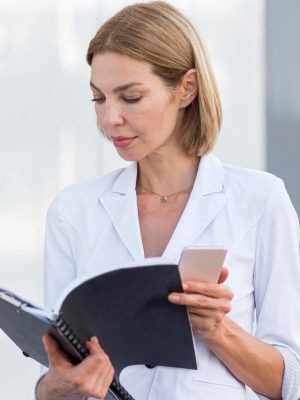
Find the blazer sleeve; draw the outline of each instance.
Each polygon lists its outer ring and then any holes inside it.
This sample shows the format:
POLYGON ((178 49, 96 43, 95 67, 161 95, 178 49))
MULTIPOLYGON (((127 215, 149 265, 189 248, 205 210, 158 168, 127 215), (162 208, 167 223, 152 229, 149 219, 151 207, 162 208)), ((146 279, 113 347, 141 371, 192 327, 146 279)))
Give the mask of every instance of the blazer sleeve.
POLYGON ((276 177, 265 205, 265 209, 260 224, 256 250, 256 259, 254 271, 254 278, 256 313, 256 337, 261 340, 277 348, 282 355, 285 365, 282 392, 282 400, 300 399, 300 274, 299 251, 299 222, 295 211, 282 181, 276 177))
MULTIPOLYGON (((69 282, 76 278, 76 257, 77 251, 80 241, 76 230, 64 215, 63 211, 65 202, 60 193, 50 206, 47 213, 44 249, 44 299, 45 307, 50 310, 53 309, 60 293, 69 282)), ((49 369, 41 365, 40 368, 40 377, 36 384, 35 393, 39 382, 49 369)))
POLYGON ((78 249, 80 245, 79 236, 75 228, 66 217, 64 210, 67 206, 66 201, 60 193, 50 206, 47 213, 45 238, 44 253, 44 294, 45 306, 50 309, 54 307, 60 293, 71 281, 75 279, 77 274, 76 269, 78 249))

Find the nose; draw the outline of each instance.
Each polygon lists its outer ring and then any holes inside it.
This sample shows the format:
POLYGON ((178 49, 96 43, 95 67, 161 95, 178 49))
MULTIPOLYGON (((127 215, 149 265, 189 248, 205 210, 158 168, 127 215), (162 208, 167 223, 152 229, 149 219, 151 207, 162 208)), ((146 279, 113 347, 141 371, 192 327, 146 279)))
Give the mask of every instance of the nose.
POLYGON ((101 127, 104 131, 108 129, 117 125, 122 125, 124 121, 121 111, 117 104, 113 103, 115 102, 110 102, 106 100, 105 104, 104 104, 98 108, 96 107, 96 111, 98 120, 101 127))

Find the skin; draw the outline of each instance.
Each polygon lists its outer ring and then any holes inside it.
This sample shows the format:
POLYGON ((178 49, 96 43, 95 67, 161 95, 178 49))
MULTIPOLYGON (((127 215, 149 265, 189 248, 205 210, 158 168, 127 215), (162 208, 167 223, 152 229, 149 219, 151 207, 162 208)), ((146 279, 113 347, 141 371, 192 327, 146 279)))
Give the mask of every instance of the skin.
MULTIPOLYGON (((119 54, 111 53, 94 55, 91 70, 91 87, 95 103, 98 126, 113 143, 121 157, 126 160, 138 161, 138 181, 155 193, 175 193, 193 184, 200 159, 196 156, 187 155, 180 145, 181 127, 185 109, 197 95, 197 82, 194 68, 187 71, 176 89, 169 89, 160 78, 152 73, 150 65, 119 54), (118 146, 119 137, 130 139, 125 146, 118 146), (126 88, 123 85, 138 83, 126 88), (173 166, 176 159, 176 170, 173 166)), ((201 338, 214 353, 239 380, 258 392, 272 399, 280 399, 284 365, 280 353, 273 347, 254 338, 226 316, 231 309, 232 291, 223 284, 228 276, 228 270, 223 268, 218 283, 184 282, 184 293, 171 293, 168 300, 175 304, 187 306, 194 334, 201 338)), ((73 366, 51 338, 45 336, 44 341, 50 364, 49 371, 37 387, 39 400, 80 400, 85 396, 104 397, 113 376, 113 369, 108 357, 95 339, 87 343, 91 353, 89 357, 77 366, 73 366)), ((137 186, 138 208, 145 256, 161 255, 165 246, 173 231, 188 200, 189 193, 183 193, 170 198, 170 208, 169 217, 164 204, 159 204, 154 194, 146 193, 137 186), (156 232, 162 231, 161 236, 147 234, 154 223, 156 232), (174 226, 168 231, 163 231, 162 226, 174 226)))
POLYGON ((46 334, 43 338, 44 347, 48 355, 49 363, 49 370, 38 386, 37 391, 38 400, 48 399, 55 400, 83 400, 87 396, 95 397, 100 399, 106 396, 109 386, 112 381, 114 374, 114 370, 108 357, 101 347, 96 337, 92 337, 85 345, 91 354, 76 366, 71 363, 66 355, 60 348, 56 341, 46 334))
POLYGON ((147 162, 155 163, 156 161, 168 162, 174 154, 179 161, 186 160, 189 164, 191 157, 186 155, 183 150, 178 144, 181 133, 180 127, 184 113, 184 108, 196 97, 195 78, 195 70, 188 71, 186 85, 190 87, 189 92, 185 95, 182 88, 171 90, 165 86, 160 78, 151 72, 151 66, 121 55, 109 53, 94 56, 91 71, 91 88, 94 96, 96 113, 99 127, 111 141, 118 136, 130 138, 136 138, 132 144, 124 149, 116 148, 121 158, 132 161, 139 161, 139 165, 143 165, 147 162), (141 83, 118 93, 112 92, 115 88, 131 82, 141 83), (167 156, 168 151, 172 153, 167 156))

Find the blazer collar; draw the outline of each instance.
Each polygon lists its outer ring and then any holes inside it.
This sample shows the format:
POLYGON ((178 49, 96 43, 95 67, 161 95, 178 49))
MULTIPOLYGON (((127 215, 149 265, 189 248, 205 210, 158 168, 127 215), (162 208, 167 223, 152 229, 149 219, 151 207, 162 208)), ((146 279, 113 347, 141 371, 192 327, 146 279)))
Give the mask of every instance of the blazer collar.
POLYGON ((126 195, 130 194, 135 193, 136 182, 137 174, 137 162, 132 162, 128 167, 124 168, 115 181, 112 187, 112 191, 113 193, 117 193, 122 195, 126 195))
MULTIPOLYGON (((164 257, 171 258, 178 262, 183 247, 193 244, 209 226, 214 220, 226 204, 226 198, 223 191, 224 172, 222 163, 213 155, 209 154, 201 157, 193 189, 188 202, 171 238, 164 252, 164 257)), ((212 237, 211 245, 215 244, 212 237)))
POLYGON ((135 190, 137 173, 137 163, 133 162, 127 167, 123 169, 116 179, 111 188, 99 196, 99 200, 111 220, 118 235, 135 261, 144 258, 144 252, 139 223, 138 214, 136 194, 135 190))
MULTIPOLYGON (((192 244, 208 226, 218 214, 226 203, 225 196, 223 192, 223 165, 217 158, 210 154, 201 157, 193 189, 189 200, 172 236, 164 252, 163 257, 178 259, 181 253, 182 247, 192 244)), ((137 173, 137 162, 131 164, 120 173, 113 184, 112 189, 99 196, 99 200, 109 216, 120 238, 123 242, 134 259, 138 259, 144 258, 144 253, 140 230, 135 189, 137 173)))
MULTIPOLYGON (((223 164, 212 154, 201 156, 201 158, 194 185, 194 187, 201 195, 205 195, 215 193, 222 192, 223 184, 223 164)), ((113 193, 117 193, 125 195, 135 191, 137 172, 137 163, 133 162, 126 168, 124 168, 117 178, 113 185, 112 190, 113 193)))
POLYGON ((224 172, 222 164, 214 155, 210 154, 202 156, 199 165, 194 185, 194 189, 198 191, 199 194, 206 195, 223 192, 223 188, 224 172))

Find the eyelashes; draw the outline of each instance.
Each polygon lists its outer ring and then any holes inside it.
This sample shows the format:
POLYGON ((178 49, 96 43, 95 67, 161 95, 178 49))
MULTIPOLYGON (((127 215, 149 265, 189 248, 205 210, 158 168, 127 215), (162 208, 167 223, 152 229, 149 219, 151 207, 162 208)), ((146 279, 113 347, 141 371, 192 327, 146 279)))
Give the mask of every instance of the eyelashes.
POLYGON ((104 99, 98 98, 92 98, 91 101, 94 102, 99 103, 103 103, 104 101, 104 99))
MULTIPOLYGON (((141 99, 141 97, 133 98, 125 98, 125 96, 122 100, 127 103, 131 104, 139 102, 141 99)), ((101 104, 105 102, 105 98, 92 98, 91 101, 94 102, 101 104)))

